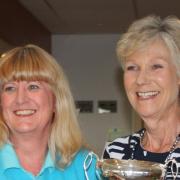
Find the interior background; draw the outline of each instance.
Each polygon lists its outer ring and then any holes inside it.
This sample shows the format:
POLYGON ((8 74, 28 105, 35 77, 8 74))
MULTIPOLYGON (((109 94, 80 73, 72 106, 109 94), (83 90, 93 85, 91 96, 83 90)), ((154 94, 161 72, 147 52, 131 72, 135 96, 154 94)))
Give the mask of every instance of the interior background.
POLYGON ((42 47, 54 55, 57 60, 63 67, 68 77, 75 100, 88 100, 93 101, 94 108, 92 113, 79 113, 79 122, 85 137, 100 156, 104 147, 106 141, 109 139, 108 132, 113 131, 119 135, 125 135, 137 130, 142 126, 141 122, 131 108, 128 102, 124 91, 122 79, 122 71, 119 67, 115 52, 116 43, 120 36, 134 20, 150 14, 155 14, 164 17, 168 15, 175 15, 180 17, 180 0, 153 0, 149 1, 141 0, 78 0, 13 0, 1 0, 0 13, 1 28, 0 29, 0 51, 1 55, 5 51, 13 47, 29 43, 33 43, 42 47), (97 104, 99 100, 117 100, 117 113, 108 113, 102 114, 98 113, 98 109, 97 104))

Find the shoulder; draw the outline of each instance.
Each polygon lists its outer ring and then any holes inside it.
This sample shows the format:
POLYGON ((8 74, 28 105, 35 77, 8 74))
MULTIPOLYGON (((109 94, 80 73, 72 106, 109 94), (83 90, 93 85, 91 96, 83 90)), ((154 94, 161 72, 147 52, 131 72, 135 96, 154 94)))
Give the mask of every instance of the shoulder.
POLYGON ((78 151, 74 157, 71 163, 67 169, 68 170, 72 172, 76 172, 76 176, 77 175, 79 179, 85 179, 85 174, 87 174, 89 178, 90 179, 95 180, 97 179, 96 172, 96 163, 98 159, 97 155, 91 151, 90 151, 86 149, 82 149, 78 151))
POLYGON ((133 143, 138 143, 140 138, 140 133, 143 131, 141 130, 137 132, 127 136, 117 138, 106 146, 105 149, 104 154, 104 158, 108 157, 108 158, 125 159, 129 159, 130 157, 131 151, 130 146, 130 142, 133 143))
POLYGON ((85 149, 80 149, 76 154, 74 157, 74 160, 77 161, 83 161, 84 163, 84 160, 89 159, 93 159, 91 160, 96 161, 98 158, 98 156, 92 151, 85 149))
POLYGON ((109 144, 108 146, 111 146, 119 143, 120 144, 129 144, 130 139, 137 140, 138 140, 140 139, 140 135, 143 130, 144 129, 140 130, 139 131, 129 135, 117 138, 110 143, 109 144))
POLYGON ((73 166, 78 167, 76 168, 82 167, 82 170, 84 170, 84 168, 89 167, 87 168, 91 170, 95 169, 96 165, 96 163, 98 159, 97 155, 93 152, 86 149, 82 149, 78 151, 75 156, 71 164, 73 166))
POLYGON ((176 148, 174 152, 172 153, 171 157, 172 159, 176 159, 176 160, 179 164, 180 167, 180 148, 178 148, 180 147, 176 148))
POLYGON ((105 148, 105 149, 104 153, 103 158, 108 159, 106 158, 111 158, 122 159, 125 154, 124 152, 126 151, 126 153, 129 148, 129 142, 130 136, 125 136, 127 137, 123 137, 117 138, 112 142, 108 144, 105 148))
POLYGON ((139 140, 140 138, 140 136, 141 130, 137 132, 127 136, 117 138, 107 145, 106 148, 110 150, 111 149, 115 148, 120 149, 126 147, 128 144, 128 147, 130 143, 130 139, 132 142, 135 142, 139 140))

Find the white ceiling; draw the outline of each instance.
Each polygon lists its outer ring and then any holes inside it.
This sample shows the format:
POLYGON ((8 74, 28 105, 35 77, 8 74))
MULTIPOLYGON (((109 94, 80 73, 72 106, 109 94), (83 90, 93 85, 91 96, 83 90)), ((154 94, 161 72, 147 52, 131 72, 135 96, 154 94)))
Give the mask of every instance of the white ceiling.
POLYGON ((134 20, 149 14, 155 14, 159 15, 163 17, 169 15, 175 15, 180 17, 180 0, 17 0, 39 20, 52 34, 72 34, 103 33, 119 33, 126 30, 129 24, 134 20))

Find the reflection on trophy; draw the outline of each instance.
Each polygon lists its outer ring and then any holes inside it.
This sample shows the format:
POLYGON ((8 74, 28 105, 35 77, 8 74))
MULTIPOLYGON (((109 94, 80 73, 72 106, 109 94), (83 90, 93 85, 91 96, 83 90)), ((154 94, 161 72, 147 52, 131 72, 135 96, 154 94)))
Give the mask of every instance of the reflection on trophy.
POLYGON ((103 176, 111 178, 116 177, 115 179, 128 180, 132 180, 130 179, 137 180, 157 180, 162 179, 162 178, 164 175, 164 165, 147 161, 131 160, 127 160, 107 159, 103 159, 105 160, 101 160, 98 162, 103 174, 103 176))

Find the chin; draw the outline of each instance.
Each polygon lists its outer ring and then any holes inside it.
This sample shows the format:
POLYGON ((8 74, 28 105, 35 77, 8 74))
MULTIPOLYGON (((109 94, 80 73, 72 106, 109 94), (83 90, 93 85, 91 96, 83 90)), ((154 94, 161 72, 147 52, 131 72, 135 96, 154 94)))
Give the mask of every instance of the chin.
POLYGON ((31 127, 27 126, 29 127, 25 126, 21 127, 23 126, 16 128, 13 130, 18 133, 29 133, 34 131, 36 129, 33 127, 31 127))
POLYGON ((143 119, 146 118, 150 118, 154 116, 156 114, 158 113, 156 113, 151 111, 150 113, 149 111, 147 112, 143 111, 142 113, 142 111, 140 112, 137 111, 138 115, 143 119))

